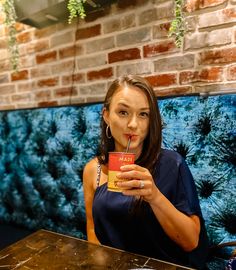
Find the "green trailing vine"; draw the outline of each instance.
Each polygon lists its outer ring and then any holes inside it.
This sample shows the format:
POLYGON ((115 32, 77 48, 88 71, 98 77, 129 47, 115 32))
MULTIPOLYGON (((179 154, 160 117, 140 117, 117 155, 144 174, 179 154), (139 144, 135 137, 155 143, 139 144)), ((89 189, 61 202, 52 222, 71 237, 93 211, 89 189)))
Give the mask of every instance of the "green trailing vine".
MULTIPOLYGON (((171 25, 169 31, 169 37, 174 37, 176 46, 180 48, 183 42, 185 31, 185 21, 183 9, 185 2, 185 0, 174 0, 175 2, 175 18, 171 23, 171 25)), ((75 18, 79 15, 80 18, 84 19, 86 15, 85 13, 84 4, 87 0, 69 0, 67 7, 69 11, 69 16, 68 20, 69 24, 72 22, 73 18, 75 18)))
POLYGON ((16 15, 14 3, 14 0, 6 0, 4 1, 0 1, 0 4, 2 4, 2 8, 4 13, 5 13, 4 24, 7 26, 8 30, 8 48, 10 55, 10 59, 11 65, 13 70, 17 72, 18 71, 19 59, 19 52, 18 45, 16 37, 17 31, 15 25, 17 16, 16 15))
MULTIPOLYGON (((5 14, 5 19, 4 23, 8 29, 8 48, 10 55, 10 60, 13 71, 18 71, 19 59, 19 51, 16 37, 17 31, 15 25, 17 16, 15 11, 14 0, 0 0, 0 6, 2 6, 2 9, 5 14)), ((175 17, 171 24, 169 31, 169 37, 174 37, 176 46, 180 48, 183 42, 186 27, 183 9, 186 0, 175 0, 175 17)), ((83 19, 84 19, 86 15, 84 5, 87 0, 69 0, 67 6, 69 13, 68 23, 70 24, 74 18, 78 16, 83 19)))
POLYGON ((185 19, 183 9, 185 2, 184 0, 175 0, 175 18, 171 23, 171 25, 169 31, 169 37, 174 37, 176 46, 179 48, 181 47, 184 38, 186 25, 185 24, 185 19))
POLYGON ((85 4, 86 0, 69 0, 67 7, 69 11, 69 16, 68 21, 69 25, 72 21, 74 17, 75 18, 79 15, 80 18, 84 19, 86 15, 84 7, 84 2, 85 4))

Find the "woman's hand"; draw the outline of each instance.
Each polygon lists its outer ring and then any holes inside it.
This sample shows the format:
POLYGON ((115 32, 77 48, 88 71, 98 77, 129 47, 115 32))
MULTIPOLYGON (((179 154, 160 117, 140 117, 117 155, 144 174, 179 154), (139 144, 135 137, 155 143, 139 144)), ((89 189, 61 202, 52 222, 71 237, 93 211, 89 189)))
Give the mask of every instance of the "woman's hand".
POLYGON ((122 189, 123 195, 138 196, 142 196, 143 200, 147 201, 152 209, 157 219, 168 236, 186 251, 192 251, 198 245, 200 229, 200 221, 198 216, 194 215, 188 216, 176 209, 173 205, 159 190, 156 186, 152 177, 149 171, 142 167, 135 164, 130 165, 126 165, 121 167, 121 171, 118 175, 117 178, 122 180, 117 182, 117 186, 122 189))
POLYGON ((140 196, 146 201, 150 203, 157 196, 159 192, 155 184, 151 174, 148 169, 145 168, 135 164, 130 164, 132 165, 125 165, 120 168, 121 172, 117 174, 117 177, 118 181, 116 183, 119 188, 121 188, 124 195, 133 196, 140 196), (119 181, 120 178, 121 181, 119 181))

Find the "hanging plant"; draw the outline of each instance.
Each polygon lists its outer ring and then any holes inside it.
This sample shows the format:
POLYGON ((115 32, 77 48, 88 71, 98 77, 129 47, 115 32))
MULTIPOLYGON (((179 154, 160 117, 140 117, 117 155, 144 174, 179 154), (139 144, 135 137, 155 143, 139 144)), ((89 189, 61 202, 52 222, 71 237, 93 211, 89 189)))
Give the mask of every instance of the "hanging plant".
POLYGON ((169 37, 174 37, 176 46, 179 48, 182 46, 183 41, 185 33, 186 26, 185 23, 185 19, 183 10, 185 2, 184 0, 175 0, 175 17, 171 24, 169 31, 169 37))
POLYGON ((67 7, 69 11, 69 16, 68 23, 70 24, 72 22, 73 18, 75 18, 79 15, 80 18, 84 19, 86 15, 85 13, 84 4, 87 1, 85 0, 69 0, 67 7))
POLYGON ((7 27, 8 31, 8 48, 10 55, 10 59, 11 65, 13 70, 17 72, 18 71, 19 59, 19 51, 16 36, 17 31, 16 30, 15 25, 17 16, 16 15, 14 4, 14 0, 0 0, 0 4, 2 5, 2 9, 5 15, 4 22, 4 23, 7 27))

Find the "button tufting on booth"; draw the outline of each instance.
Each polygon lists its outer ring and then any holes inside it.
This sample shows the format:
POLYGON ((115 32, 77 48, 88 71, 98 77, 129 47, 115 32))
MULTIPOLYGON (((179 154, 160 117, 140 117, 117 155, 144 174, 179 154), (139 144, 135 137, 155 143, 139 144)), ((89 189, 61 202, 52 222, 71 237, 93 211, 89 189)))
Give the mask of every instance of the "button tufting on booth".
MULTIPOLYGON (((39 229, 45 229, 80 238, 86 240, 86 227, 82 180, 83 167, 98 151, 98 141, 100 137, 100 121, 102 104, 91 104, 84 106, 70 106, 34 109, 26 109, 0 112, 0 243, 2 248, 39 229)), ((189 166, 194 177, 211 246, 214 246, 208 264, 209 269, 224 269, 236 244, 231 242, 236 240, 236 169, 235 165, 236 141, 236 94, 225 94, 212 96, 190 96, 165 98, 158 101, 163 121, 163 146, 178 152, 184 157, 189 166), (222 244, 228 242, 232 244, 226 245, 222 244), (220 243, 222 248, 217 248, 220 243)))

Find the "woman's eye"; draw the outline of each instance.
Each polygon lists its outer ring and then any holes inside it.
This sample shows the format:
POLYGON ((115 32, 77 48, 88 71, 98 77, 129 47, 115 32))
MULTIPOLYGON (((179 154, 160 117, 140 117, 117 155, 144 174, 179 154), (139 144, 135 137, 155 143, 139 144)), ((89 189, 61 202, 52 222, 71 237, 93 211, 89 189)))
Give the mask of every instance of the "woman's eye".
POLYGON ((121 110, 120 112, 119 110, 119 114, 123 116, 129 115, 128 114, 128 112, 126 111, 121 110))
POLYGON ((149 117, 149 113, 147 112, 142 112, 141 111, 140 116, 144 118, 148 118, 149 117))

